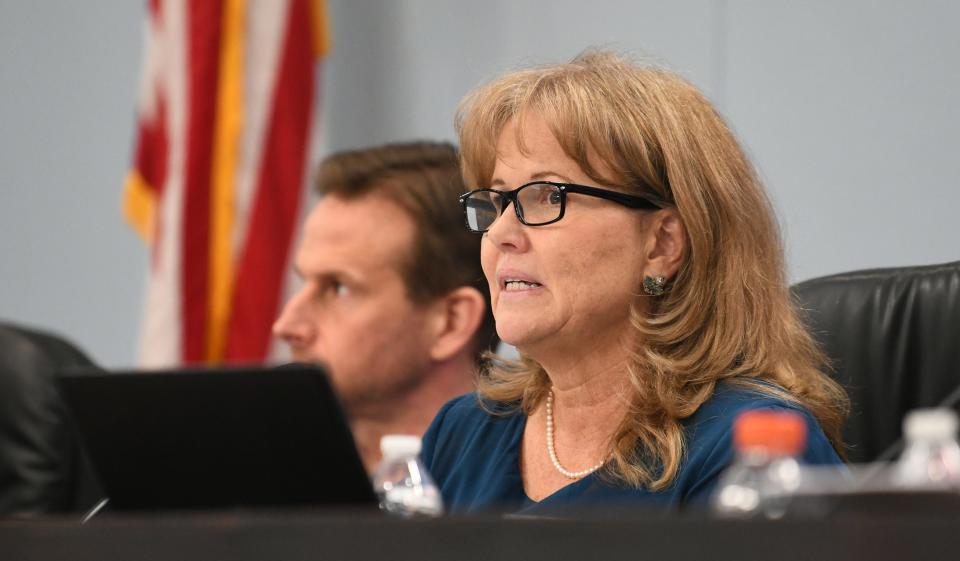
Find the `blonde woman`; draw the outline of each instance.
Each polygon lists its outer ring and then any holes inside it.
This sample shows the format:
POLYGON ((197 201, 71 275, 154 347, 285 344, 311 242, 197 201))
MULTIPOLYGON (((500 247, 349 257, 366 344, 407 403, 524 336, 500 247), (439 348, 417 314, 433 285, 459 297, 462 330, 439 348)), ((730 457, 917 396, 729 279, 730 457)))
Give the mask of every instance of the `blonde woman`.
POLYGON ((824 359, 794 313, 784 274, 782 246, 768 200, 750 163, 716 110, 693 86, 666 70, 638 65, 608 52, 588 52, 565 64, 510 73, 472 92, 462 103, 457 120, 464 178, 471 191, 461 197, 469 229, 482 234, 482 266, 490 287, 498 334, 522 353, 520 362, 491 359, 476 392, 446 404, 424 437, 423 458, 453 513, 503 507, 528 513, 551 512, 605 504, 677 507, 705 499, 732 458, 732 423, 738 413, 752 408, 794 410, 805 416, 809 431, 806 462, 841 463, 840 429, 848 406, 844 391, 820 371, 824 359))

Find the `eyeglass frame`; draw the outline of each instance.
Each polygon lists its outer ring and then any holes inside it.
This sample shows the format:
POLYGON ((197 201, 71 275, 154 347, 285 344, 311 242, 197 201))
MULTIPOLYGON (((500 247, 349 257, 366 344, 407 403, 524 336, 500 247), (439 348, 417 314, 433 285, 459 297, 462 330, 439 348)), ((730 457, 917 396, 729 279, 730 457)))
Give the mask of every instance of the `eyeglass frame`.
POLYGON ((488 231, 489 227, 483 230, 476 230, 470 226, 467 205, 467 200, 476 193, 485 192, 492 192, 501 195, 501 207, 497 218, 501 217, 509 204, 513 203, 516 215, 521 224, 532 227, 548 225, 559 221, 564 217, 567 193, 576 193, 603 199, 634 209, 657 210, 665 208, 670 205, 656 197, 633 195, 616 191, 572 183, 539 180, 527 183, 509 191, 505 191, 489 188, 471 190, 459 196, 459 201, 463 207, 465 223, 469 231, 476 233, 484 233, 488 231), (560 208, 559 215, 552 220, 532 224, 527 222, 523 216, 521 204, 519 206, 517 193, 525 188, 540 184, 545 184, 557 187, 560 194, 560 208))

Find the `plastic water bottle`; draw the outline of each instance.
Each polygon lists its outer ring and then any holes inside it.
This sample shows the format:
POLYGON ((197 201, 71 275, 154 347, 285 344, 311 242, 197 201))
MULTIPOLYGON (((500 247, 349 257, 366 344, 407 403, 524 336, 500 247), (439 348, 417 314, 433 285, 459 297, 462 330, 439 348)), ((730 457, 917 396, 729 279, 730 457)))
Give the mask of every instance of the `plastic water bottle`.
POLYGON ((735 461, 721 476, 717 489, 712 498, 712 510, 717 516, 729 518, 744 518, 763 517, 773 519, 781 518, 786 514, 792 495, 799 488, 801 481, 801 469, 797 458, 806 446, 806 425, 802 416, 795 412, 758 410, 743 413, 735 420, 734 431, 735 461))
POLYGON ((380 508, 387 513, 404 517, 421 516, 439 516, 443 514, 442 498, 437 487, 418 457, 421 447, 421 439, 415 436, 403 435, 387 435, 381 438, 382 459, 373 476, 373 484, 380 502, 380 508))
POLYGON ((892 476, 894 487, 914 491, 937 491, 960 490, 960 446, 957 441, 958 417, 951 409, 919 409, 910 412, 905 418, 903 427, 906 440, 905 449, 894 468, 892 476))

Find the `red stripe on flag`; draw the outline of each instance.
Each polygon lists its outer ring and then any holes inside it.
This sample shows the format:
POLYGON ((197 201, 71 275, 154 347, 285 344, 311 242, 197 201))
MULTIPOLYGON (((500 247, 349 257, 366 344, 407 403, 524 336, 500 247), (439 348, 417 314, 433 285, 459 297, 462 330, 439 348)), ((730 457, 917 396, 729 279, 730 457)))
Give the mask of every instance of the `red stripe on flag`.
MULTIPOLYGON (((154 193, 154 201, 160 201, 165 189, 168 173, 170 143, 168 130, 167 95, 163 87, 154 81, 145 86, 153 90, 148 94, 155 100, 155 113, 148 118, 141 112, 138 116, 138 134, 134 159, 134 168, 143 180, 147 188, 154 193)), ((152 36, 162 24, 163 10, 159 0, 152 0, 149 5, 149 13, 148 24, 152 30, 149 32, 152 36)), ((163 229, 162 214, 159 210, 160 205, 156 203, 152 209, 153 223, 152 240, 159 240, 163 229)), ((151 268, 155 268, 161 257, 161 244, 154 241, 151 252, 151 268)), ((157 49, 155 44, 150 48, 157 49)))
POLYGON ((166 99, 161 92, 157 92, 156 112, 152 119, 146 120, 141 116, 139 120, 139 130, 135 158, 135 167, 150 189, 156 193, 158 197, 162 195, 167 176, 169 141, 168 143, 166 99))
POLYGON ((199 362, 204 358, 207 303, 210 202, 210 182, 220 40, 221 2, 187 2, 188 34, 188 113, 181 266, 181 358, 184 363, 199 362))
MULTIPOLYGON (((140 115, 138 122, 138 136, 135 155, 134 168, 142 179, 146 188, 153 193, 157 202, 162 198, 167 181, 169 160, 169 146, 167 104, 165 94, 162 90, 155 93, 156 99, 156 112, 149 120, 140 115)), ((153 229, 151 233, 153 241, 161 239, 164 225, 157 204, 153 209, 153 229)), ((155 268, 161 257, 162 244, 154 243, 151 253, 151 267, 155 268)))
POLYGON ((270 120, 266 135, 246 243, 237 272, 226 358, 232 361, 262 361, 267 357, 271 335, 271 326, 278 310, 293 232, 297 222, 306 162, 314 92, 314 59, 311 19, 307 0, 292 0, 288 14, 284 47, 273 96, 270 120))
MULTIPOLYGON (((134 163, 137 170, 150 188, 155 192, 158 198, 162 195, 167 176, 168 156, 169 147, 167 126, 167 104, 166 93, 158 83, 150 83, 148 87, 153 88, 151 95, 156 101, 155 112, 148 121, 142 113, 138 117, 138 137, 134 163)), ((158 0, 152 0, 149 6, 149 24, 153 34, 161 24, 163 15, 162 6, 158 0)), ((154 50, 158 47, 153 45, 154 50)))

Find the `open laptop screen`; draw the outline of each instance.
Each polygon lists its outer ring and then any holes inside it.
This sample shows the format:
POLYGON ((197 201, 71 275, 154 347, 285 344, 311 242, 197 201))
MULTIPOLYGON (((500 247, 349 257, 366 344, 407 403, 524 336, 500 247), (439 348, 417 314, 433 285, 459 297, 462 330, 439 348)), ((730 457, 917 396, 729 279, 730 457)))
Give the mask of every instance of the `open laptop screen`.
POLYGON ((376 500, 341 409, 323 370, 314 366, 290 365, 276 369, 231 369, 67 374, 62 379, 62 390, 75 423, 108 496, 111 510, 178 509, 218 509, 236 507, 376 506, 376 500))

